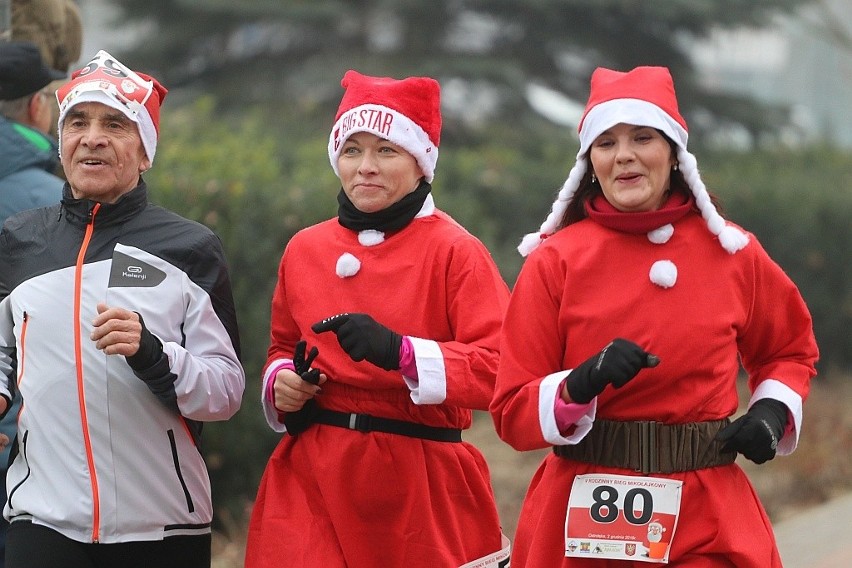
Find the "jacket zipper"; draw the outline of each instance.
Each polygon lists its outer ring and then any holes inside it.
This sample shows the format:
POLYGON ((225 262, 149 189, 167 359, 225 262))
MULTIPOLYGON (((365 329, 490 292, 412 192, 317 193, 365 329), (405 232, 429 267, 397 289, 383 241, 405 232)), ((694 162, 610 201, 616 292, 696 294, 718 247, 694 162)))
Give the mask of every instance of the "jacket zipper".
POLYGON ((93 544, 99 542, 99 527, 100 521, 99 492, 97 476, 87 417, 84 382, 82 351, 81 312, 82 274, 86 252, 94 230, 94 219, 100 207, 100 203, 96 203, 90 213, 85 233, 77 259, 75 270, 74 299, 74 312, 73 316, 75 361, 78 399, 80 411, 82 432, 84 440, 92 493, 92 512, 93 524, 91 536, 93 544))
MULTIPOLYGON (((26 338, 29 316, 25 309, 23 313, 23 319, 21 327, 20 343, 21 347, 18 359, 19 366, 16 386, 19 391, 23 379, 26 360, 25 354, 26 350, 26 338)), ((21 412, 23 409, 23 401, 19 410, 19 417, 21 412)))

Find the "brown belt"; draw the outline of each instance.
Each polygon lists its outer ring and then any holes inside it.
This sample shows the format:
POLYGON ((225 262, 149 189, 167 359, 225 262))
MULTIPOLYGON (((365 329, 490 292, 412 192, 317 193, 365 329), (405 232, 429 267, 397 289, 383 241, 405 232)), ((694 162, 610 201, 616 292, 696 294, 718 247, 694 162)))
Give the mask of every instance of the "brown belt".
POLYGON ((597 419, 588 434, 576 445, 554 446, 554 453, 559 457, 603 466, 630 469, 643 474, 682 472, 730 464, 736 460, 736 452, 721 452, 721 446, 715 439, 716 433, 730 423, 728 419, 713 421, 670 425, 653 421, 623 422, 597 419))

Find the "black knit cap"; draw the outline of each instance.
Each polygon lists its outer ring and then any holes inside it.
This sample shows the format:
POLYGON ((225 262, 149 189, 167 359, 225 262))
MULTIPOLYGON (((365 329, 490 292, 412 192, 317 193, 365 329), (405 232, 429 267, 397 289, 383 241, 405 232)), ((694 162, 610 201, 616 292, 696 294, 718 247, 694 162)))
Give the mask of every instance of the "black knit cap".
POLYGON ((30 42, 14 41, 6 42, 0 41, 0 100, 14 100, 37 92, 55 80, 66 78, 66 73, 50 68, 45 64, 37 47, 30 42))

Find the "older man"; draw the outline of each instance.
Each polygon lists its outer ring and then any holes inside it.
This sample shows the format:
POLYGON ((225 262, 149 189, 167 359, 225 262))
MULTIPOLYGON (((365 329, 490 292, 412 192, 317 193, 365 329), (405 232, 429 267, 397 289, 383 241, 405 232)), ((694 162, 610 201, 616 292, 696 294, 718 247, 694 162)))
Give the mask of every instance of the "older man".
POLYGON ((153 163, 158 138, 160 106, 167 91, 154 78, 132 71, 103 50, 58 91, 60 157, 67 180, 61 204, 20 214, 7 222, 0 239, 0 369, 6 378, 0 393, 6 399, 19 388, 24 402, 20 416, 17 454, 7 473, 10 492, 3 514, 10 522, 6 558, 8 568, 47 568, 61 558, 63 567, 209 567, 212 508, 208 474, 197 445, 201 422, 228 419, 238 410, 244 386, 235 313, 226 264, 219 239, 207 228, 147 202, 147 187, 141 176, 153 163))

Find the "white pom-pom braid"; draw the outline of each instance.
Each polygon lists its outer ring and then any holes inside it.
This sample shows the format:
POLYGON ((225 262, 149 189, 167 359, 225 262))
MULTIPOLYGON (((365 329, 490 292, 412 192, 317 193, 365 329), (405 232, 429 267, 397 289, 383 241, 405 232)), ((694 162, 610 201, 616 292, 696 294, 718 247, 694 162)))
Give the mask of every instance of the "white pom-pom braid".
POLYGON ((361 264, 359 260, 353 255, 349 253, 343 253, 338 259, 336 265, 336 273, 340 278, 344 278, 354 276, 360 270, 361 264))
POLYGON ((718 236, 721 244, 725 250, 732 254, 745 247, 749 241, 748 236, 741 231, 729 225, 722 229, 718 236))
POLYGON ((529 233, 523 237, 517 249, 524 258, 539 246, 546 236, 539 233, 529 233))
POLYGON ((675 264, 669 260, 659 260, 654 263, 651 268, 649 274, 650 280, 655 284, 663 288, 670 288, 674 286, 677 279, 677 268, 675 264))
POLYGON ((683 148, 678 148, 678 160, 680 169, 695 198, 697 207, 705 220, 710 231, 719 237, 720 243, 726 251, 732 254, 743 248, 748 242, 748 237, 736 228, 728 225, 713 205, 706 187, 700 177, 696 159, 692 154, 683 148))
POLYGON ((716 214, 711 217, 706 219, 708 228, 713 234, 717 235, 725 228, 726 224, 724 220, 720 215, 716 214))
POLYGON ((578 153, 576 161, 558 194, 549 214, 536 233, 530 233, 524 236, 517 250, 525 257, 541 244, 544 238, 554 233, 566 211, 568 204, 579 186, 580 182, 587 171, 587 165, 585 159, 578 153))
POLYGON ((673 225, 669 223, 647 233, 648 240, 655 244, 664 244, 668 242, 674 233, 674 229, 673 225))
POLYGON ((358 233, 358 242, 364 246, 374 246, 381 243, 385 240, 385 234, 381 231, 370 229, 363 230, 358 233))

